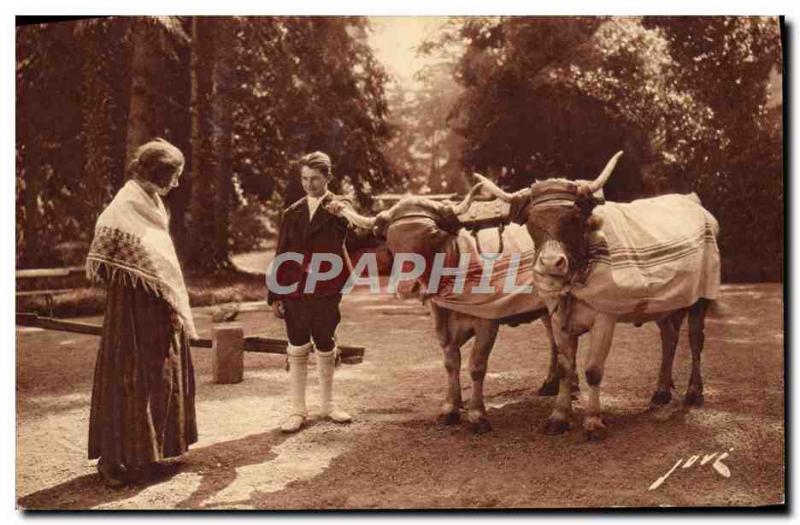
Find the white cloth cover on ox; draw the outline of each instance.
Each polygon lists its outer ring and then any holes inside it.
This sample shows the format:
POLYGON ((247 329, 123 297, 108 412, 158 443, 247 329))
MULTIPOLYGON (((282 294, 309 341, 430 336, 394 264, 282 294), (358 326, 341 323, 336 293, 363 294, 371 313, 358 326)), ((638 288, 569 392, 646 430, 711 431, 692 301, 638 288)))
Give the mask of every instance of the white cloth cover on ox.
POLYGON ((658 313, 690 306, 701 298, 716 299, 720 286, 720 257, 716 239, 719 231, 718 221, 701 204, 695 193, 687 195, 674 194, 639 200, 629 203, 610 203, 595 208, 594 213, 603 218, 602 229, 591 236, 589 252, 590 265, 587 278, 582 285, 573 285, 572 294, 598 311, 616 314, 645 313, 658 313))
MULTIPOLYGON (((499 228, 491 228, 478 231, 480 246, 480 254, 474 236, 464 229, 460 230, 455 241, 448 251, 456 247, 459 254, 466 253, 470 255, 470 263, 467 269, 463 293, 458 293, 454 290, 455 278, 443 278, 438 293, 430 298, 437 305, 447 309, 486 319, 497 319, 545 308, 545 303, 535 291, 513 291, 528 285, 533 290, 532 267, 534 252, 534 245, 525 227, 517 224, 511 224, 505 227, 503 234, 503 250, 498 257, 499 243, 499 228), (492 288, 492 293, 480 293, 474 290, 479 287, 484 270, 484 259, 493 258, 491 277, 488 281, 488 288, 492 288), (516 278, 507 282, 508 273, 516 273, 516 278)), ((455 267, 457 262, 454 251, 449 258, 455 267)))

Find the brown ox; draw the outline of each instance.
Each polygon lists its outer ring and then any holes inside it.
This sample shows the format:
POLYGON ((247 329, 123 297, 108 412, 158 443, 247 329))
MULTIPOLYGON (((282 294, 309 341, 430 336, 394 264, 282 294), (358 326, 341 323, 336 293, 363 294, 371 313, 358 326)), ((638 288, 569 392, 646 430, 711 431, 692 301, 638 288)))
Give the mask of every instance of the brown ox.
MULTIPOLYGON (((609 203, 594 210, 598 203, 594 195, 605 184, 622 152, 618 152, 609 162, 598 178, 591 182, 551 179, 535 183, 529 188, 510 194, 478 174, 485 190, 512 205, 512 220, 525 224, 536 246, 533 271, 535 289, 544 298, 550 312, 559 353, 558 362, 560 370, 570 370, 574 365, 578 336, 589 331, 591 339, 585 374, 589 389, 589 398, 583 425, 589 439, 602 439, 608 432, 601 418, 599 391, 603 377, 605 361, 611 345, 615 324, 620 321, 638 324, 649 321, 656 321, 661 333, 662 359, 657 388, 651 400, 652 404, 667 404, 671 398, 673 360, 682 321, 688 312, 689 340, 692 353, 692 368, 684 404, 698 406, 703 403, 703 388, 700 365, 704 338, 704 320, 707 309, 719 285, 719 255, 716 247, 717 223, 700 205, 696 196, 665 196, 624 204, 609 203), (641 264, 641 260, 651 256, 653 264, 645 270, 659 278, 662 295, 673 294, 679 280, 707 270, 710 293, 688 292, 677 307, 660 310, 653 305, 653 296, 645 292, 635 307, 625 311, 600 311, 581 298, 594 294, 610 304, 593 275, 597 267, 589 260, 590 239, 605 239, 604 235, 609 232, 603 222, 603 215, 613 205, 624 214, 635 208, 646 217, 649 209, 662 208, 655 227, 680 235, 706 221, 705 239, 701 232, 700 251, 705 247, 710 267, 693 267, 679 274, 669 267, 681 253, 663 255, 669 248, 663 248, 656 258, 657 249, 644 250, 635 245, 628 256, 637 260, 632 265, 641 264), (692 218, 682 221, 677 217, 686 208, 692 218), (679 209, 672 210, 673 202, 679 209)), ((562 380, 554 409, 542 429, 549 434, 562 433, 569 428, 572 406, 569 383, 562 380)), ((625 302, 629 299, 621 294, 620 301, 625 302)), ((634 235, 626 229, 621 235, 634 235)))
MULTIPOLYGON (((530 322, 541 318, 549 336, 551 352, 550 368, 547 379, 539 391, 540 395, 554 395, 558 384, 556 356, 557 350, 544 302, 533 311, 507 319, 486 319, 447 309, 428 301, 434 323, 435 331, 444 356, 444 362, 448 378, 448 390, 438 418, 445 424, 457 424, 460 420, 460 411, 463 406, 460 382, 461 348, 470 338, 475 337, 469 360, 469 368, 472 381, 472 393, 467 412, 468 420, 474 432, 484 432, 492 429, 486 414, 483 396, 483 384, 487 369, 487 363, 501 323, 530 322)), ((337 201, 328 205, 329 210, 346 218, 355 226, 386 238, 387 246, 393 254, 418 254, 426 261, 431 261, 435 255, 454 248, 457 231, 461 228, 457 216, 467 210, 472 199, 480 185, 476 185, 462 202, 454 206, 416 196, 403 198, 393 206, 374 217, 361 216, 345 201, 337 201)))

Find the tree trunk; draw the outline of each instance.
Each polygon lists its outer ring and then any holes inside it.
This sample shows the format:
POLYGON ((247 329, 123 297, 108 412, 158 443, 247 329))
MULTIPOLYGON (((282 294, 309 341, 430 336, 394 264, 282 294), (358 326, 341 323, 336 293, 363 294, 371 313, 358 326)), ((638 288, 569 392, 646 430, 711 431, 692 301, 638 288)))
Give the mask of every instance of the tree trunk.
POLYGON ((34 159, 27 159, 28 163, 24 172, 24 188, 23 192, 24 212, 24 218, 22 226, 22 241, 18 263, 19 267, 37 267, 41 264, 40 255, 44 252, 40 237, 40 227, 39 198, 41 187, 40 181, 45 176, 42 172, 40 163, 34 159))
MULTIPOLYGON (((171 191, 165 200, 171 210, 170 231, 180 261, 185 265, 188 255, 188 249, 189 231, 187 227, 187 216, 191 194, 192 180, 191 176, 193 164, 192 159, 191 119, 192 114, 189 109, 191 105, 191 50, 189 46, 182 46, 177 52, 177 67, 167 73, 166 81, 169 86, 170 95, 175 99, 175 104, 168 104, 166 116, 168 122, 173 133, 171 137, 173 144, 181 150, 184 154, 186 162, 179 187, 171 191)), ((181 21, 187 34, 191 34, 191 19, 181 21)))
MULTIPOLYGON (((31 117, 37 109, 37 101, 26 88, 25 78, 18 76, 16 87, 17 105, 16 118, 16 180, 19 193, 17 197, 17 209, 18 231, 16 262, 17 266, 22 268, 39 266, 39 257, 43 252, 43 232, 41 228, 41 217, 39 209, 39 199, 42 189, 42 182, 45 176, 43 162, 45 158, 35 126, 31 125, 31 117)), ((19 40, 17 40, 18 57, 21 53, 19 40)), ((22 53, 29 50, 24 47, 22 53)))
POLYGON ((155 99, 158 92, 158 73, 161 57, 158 35, 152 26, 148 21, 137 18, 133 23, 132 38, 131 80, 130 101, 128 116, 126 158, 126 166, 130 161, 137 147, 158 135, 159 129, 157 118, 159 114, 155 99))
POLYGON ((90 230, 102 210, 116 190, 115 184, 116 178, 114 157, 115 99, 103 55, 108 38, 105 28, 98 24, 94 24, 87 29, 83 44, 84 51, 81 112, 82 120, 82 139, 83 158, 82 189, 86 220, 85 229, 90 230))
POLYGON ((212 139, 216 161, 215 165, 216 169, 215 232, 214 238, 215 258, 218 265, 222 267, 230 267, 229 250, 229 230, 230 214, 233 194, 232 136, 233 91, 235 87, 235 47, 236 43, 234 23, 232 17, 220 17, 214 19, 216 32, 215 59, 213 74, 213 84, 212 113, 215 125, 212 139))
POLYGON ((187 267, 195 271, 212 272, 230 267, 228 244, 228 230, 230 201, 232 185, 231 168, 231 105, 229 86, 233 76, 227 68, 233 68, 232 37, 225 35, 232 31, 230 19, 214 17, 195 17, 192 22, 192 56, 191 60, 192 88, 192 158, 190 216, 189 256, 186 262, 187 267))
POLYGON ((192 44, 190 64, 191 70, 191 133, 192 155, 191 177, 192 193, 190 197, 188 223, 190 231, 188 257, 185 265, 191 269, 204 267, 203 261, 205 244, 204 240, 208 235, 206 223, 208 212, 207 205, 209 197, 213 195, 213 190, 205 176, 209 170, 210 145, 208 144, 209 132, 209 123, 204 117, 210 96, 211 74, 210 68, 212 44, 207 33, 207 20, 202 17, 193 17, 191 36, 192 44))

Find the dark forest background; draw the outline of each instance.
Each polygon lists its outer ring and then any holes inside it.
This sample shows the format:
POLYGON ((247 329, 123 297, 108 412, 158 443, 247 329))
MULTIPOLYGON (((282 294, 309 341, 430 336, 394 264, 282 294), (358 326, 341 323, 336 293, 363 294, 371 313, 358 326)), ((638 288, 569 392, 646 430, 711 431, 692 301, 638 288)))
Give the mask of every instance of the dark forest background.
POLYGON ((126 162, 137 145, 159 135, 185 152, 187 164, 181 186, 168 197, 174 239, 186 269, 206 275, 230 268, 232 253, 261 249, 274 232, 280 209, 301 196, 295 161, 303 153, 319 149, 330 153, 335 167, 334 191, 351 194, 366 209, 381 191, 463 192, 468 184, 465 172, 484 172, 511 190, 546 177, 588 178, 594 176, 617 149, 626 153, 606 189, 608 199, 622 201, 662 193, 695 191, 720 223, 724 279, 744 281, 781 280, 783 271, 783 68, 780 24, 776 18, 702 17, 451 17, 418 51, 433 59, 418 75, 417 89, 393 82, 368 45, 369 20, 363 17, 116 17, 18 26, 16 48, 16 243, 18 268, 81 264, 98 215, 126 179, 126 162))

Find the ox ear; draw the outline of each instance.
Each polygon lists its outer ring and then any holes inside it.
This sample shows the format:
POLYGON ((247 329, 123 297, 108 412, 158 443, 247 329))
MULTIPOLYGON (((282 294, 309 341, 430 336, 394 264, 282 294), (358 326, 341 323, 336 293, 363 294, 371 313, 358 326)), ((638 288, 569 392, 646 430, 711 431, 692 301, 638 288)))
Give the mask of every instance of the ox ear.
POLYGON ((574 206, 579 209, 581 214, 588 220, 592 215, 594 209, 598 202, 588 185, 579 184, 577 190, 577 199, 574 206))
POLYGON ((511 202, 508 216, 510 221, 518 224, 525 225, 528 220, 528 212, 530 205, 530 198, 526 199, 516 199, 511 202))
MULTIPOLYGON (((605 203, 605 199, 604 195, 603 188, 600 188, 592 194, 596 202, 596 204, 600 205, 605 203)), ((578 184, 579 188, 585 187, 587 191, 589 189, 589 185, 590 181, 584 180, 576 180, 575 182, 578 184)))
POLYGON ((590 231, 597 231, 601 229, 603 224, 603 218, 595 214, 592 214, 587 220, 587 225, 590 231))

